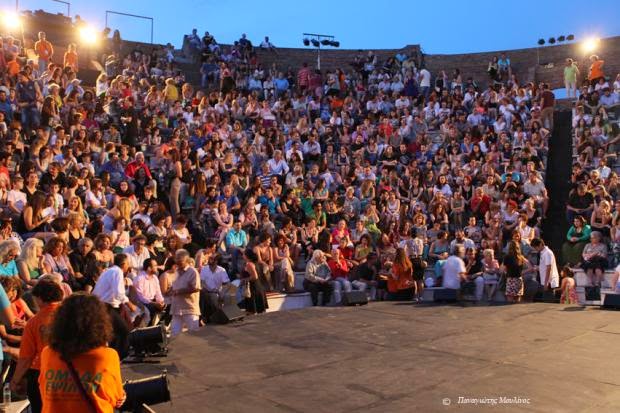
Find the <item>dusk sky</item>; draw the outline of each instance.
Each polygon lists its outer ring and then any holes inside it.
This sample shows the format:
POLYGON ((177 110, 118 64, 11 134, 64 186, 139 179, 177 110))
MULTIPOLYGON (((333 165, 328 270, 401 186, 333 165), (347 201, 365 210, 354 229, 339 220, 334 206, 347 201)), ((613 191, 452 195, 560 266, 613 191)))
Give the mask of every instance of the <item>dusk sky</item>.
MULTIPOLYGON (((179 48, 183 35, 195 27, 201 35, 207 30, 221 43, 229 43, 238 39, 243 32, 257 45, 266 34, 277 47, 302 47, 302 32, 308 32, 334 35, 344 49, 370 48, 399 48, 408 44, 421 44, 425 53, 457 53, 519 48, 535 46, 538 39, 574 34, 578 40, 589 36, 606 37, 620 35, 620 8, 617 1, 608 0, 585 3, 573 0, 522 0, 518 2, 501 2, 484 0, 431 2, 386 0, 375 2, 343 0, 339 2, 324 0, 305 2, 277 0, 250 1, 186 0, 167 1, 155 0, 109 0, 102 2, 79 0, 71 3, 71 15, 78 14, 98 28, 104 28, 105 9, 127 13, 154 17, 155 43, 171 42, 179 48)), ((140 41, 150 41, 150 25, 149 21, 111 15, 108 24, 113 29, 119 29, 123 38, 140 41)), ((66 5, 49 0, 19 0, 20 10, 44 9, 49 12, 66 12, 66 5)), ((0 0, 0 7, 12 10, 15 6, 15 0, 0 0)))

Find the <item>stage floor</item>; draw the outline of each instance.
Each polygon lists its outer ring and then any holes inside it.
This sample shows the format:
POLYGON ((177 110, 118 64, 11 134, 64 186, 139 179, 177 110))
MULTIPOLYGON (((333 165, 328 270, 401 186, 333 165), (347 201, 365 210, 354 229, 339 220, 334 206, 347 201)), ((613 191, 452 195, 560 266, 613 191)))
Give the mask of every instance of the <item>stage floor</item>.
POLYGON ((234 324, 206 327, 194 334, 184 334, 170 344, 170 354, 158 365, 129 365, 123 367, 123 379, 154 375, 164 368, 168 370, 173 402, 152 406, 156 412, 208 412, 212 413, 255 412, 465 412, 498 411, 531 412, 616 412, 620 410, 620 313, 590 308, 539 303, 497 306, 415 306, 408 303, 383 303, 359 307, 313 308, 259 315, 234 324))

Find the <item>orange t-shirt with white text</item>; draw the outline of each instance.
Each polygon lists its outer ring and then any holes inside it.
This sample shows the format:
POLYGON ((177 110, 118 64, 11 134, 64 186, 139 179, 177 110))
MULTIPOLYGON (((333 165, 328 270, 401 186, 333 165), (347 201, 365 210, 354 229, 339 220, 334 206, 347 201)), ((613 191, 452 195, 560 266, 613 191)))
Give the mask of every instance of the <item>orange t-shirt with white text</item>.
MULTIPOLYGON (((113 413, 115 405, 125 396, 120 371, 120 360, 116 350, 106 347, 100 347, 81 354, 73 359, 72 363, 77 372, 88 395, 93 401, 98 413, 113 413)), ((89 411, 88 405, 81 395, 69 371, 67 364, 61 359, 60 354, 53 350, 49 346, 44 348, 41 357, 41 364, 39 380, 39 388, 43 404, 42 413, 73 412, 85 412, 89 411)))

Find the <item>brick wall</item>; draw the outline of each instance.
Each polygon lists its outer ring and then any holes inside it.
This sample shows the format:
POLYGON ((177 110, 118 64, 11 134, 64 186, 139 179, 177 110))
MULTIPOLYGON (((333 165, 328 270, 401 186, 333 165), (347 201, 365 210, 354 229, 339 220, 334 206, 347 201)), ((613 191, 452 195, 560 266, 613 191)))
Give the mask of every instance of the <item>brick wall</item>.
MULTIPOLYGON (((589 66, 588 57, 580 48, 579 43, 566 43, 553 46, 512 50, 505 51, 511 60, 513 69, 521 83, 529 81, 543 81, 551 84, 553 88, 563 87, 563 68, 565 58, 570 57, 578 61, 581 72, 586 73, 589 66), (553 64, 550 68, 541 64, 553 64)), ((491 52, 447 55, 443 54, 424 54, 424 61, 434 77, 443 69, 451 76, 454 68, 459 68, 464 79, 471 76, 482 86, 486 85, 488 78, 486 71, 489 62, 494 55, 500 56, 501 51, 491 52)), ((26 19, 26 33, 34 38, 38 29, 48 32, 48 38, 56 45, 55 61, 61 62, 66 44, 74 39, 75 34, 65 17, 36 11, 26 19)), ((275 62, 279 69, 298 68, 305 62, 314 68, 317 60, 317 52, 316 48, 278 48, 277 54, 269 51, 257 49, 258 57, 265 67, 269 67, 275 62)), ((605 74, 613 79, 620 70, 620 36, 600 40, 596 53, 605 60, 605 74)), ((341 68, 346 71, 350 69, 350 64, 360 52, 366 54, 367 50, 330 49, 321 49, 321 69, 326 70, 341 68)), ((421 53, 420 45, 408 45, 399 49, 374 50, 380 65, 388 58, 400 52, 419 57, 421 53)), ((126 42, 123 48, 125 52, 137 47, 148 53, 152 48, 161 46, 134 42, 126 42)), ((198 78, 198 63, 193 71, 190 64, 183 67, 188 73, 190 79, 198 78)), ((87 59, 80 59, 80 65, 86 64, 90 70, 95 69, 87 59)), ((98 54, 93 50, 92 55, 98 54)))
MULTIPOLYGON (((570 57, 578 62, 580 70, 586 75, 589 66, 588 55, 582 51, 579 43, 568 43, 559 45, 525 49, 509 50, 505 52, 511 60, 511 64, 521 83, 529 81, 543 81, 549 83, 552 88, 563 88, 563 69, 566 58, 570 57), (547 68, 541 64, 553 63, 553 67, 547 68), (539 58, 541 65, 537 64, 539 58)), ((425 61, 430 71, 434 74, 445 69, 450 77, 454 68, 459 68, 464 78, 471 76, 480 83, 485 83, 488 78, 486 71, 489 62, 493 56, 499 56, 500 52, 486 52, 456 55, 425 55, 425 61)), ((605 60, 605 74, 613 78, 620 72, 620 36, 602 39, 596 51, 599 56, 605 60)))
MULTIPOLYGON (((567 57, 571 57, 579 63, 580 70, 585 74, 589 66, 588 55, 582 51, 579 43, 575 42, 549 46, 505 51, 510 59, 514 71, 521 83, 529 81, 543 81, 548 83, 554 88, 563 87, 563 72, 564 62, 567 57), (550 62, 554 67, 546 67, 550 62)), ((424 60, 431 73, 435 76, 442 70, 446 71, 451 78, 454 69, 459 68, 464 79, 471 76, 481 85, 486 85, 488 78, 486 71, 489 62, 494 55, 499 57, 500 51, 491 52, 445 55, 447 54, 424 54, 424 60)), ((279 48, 277 54, 263 50, 258 50, 259 59, 267 68, 275 61, 279 68, 285 69, 289 66, 295 68, 299 67, 305 62, 312 66, 316 65, 317 55, 316 49, 308 48, 279 48)), ((604 68, 606 75, 615 78, 616 73, 620 73, 620 36, 600 40, 596 53, 606 61, 604 68)), ((349 64, 360 51, 356 50, 329 49, 321 51, 321 69, 334 69, 340 67, 346 70, 350 68, 349 64)), ((412 55, 421 49, 416 45, 410 45, 401 49, 375 50, 379 62, 383 62, 387 57, 392 56, 399 52, 403 52, 412 55)))

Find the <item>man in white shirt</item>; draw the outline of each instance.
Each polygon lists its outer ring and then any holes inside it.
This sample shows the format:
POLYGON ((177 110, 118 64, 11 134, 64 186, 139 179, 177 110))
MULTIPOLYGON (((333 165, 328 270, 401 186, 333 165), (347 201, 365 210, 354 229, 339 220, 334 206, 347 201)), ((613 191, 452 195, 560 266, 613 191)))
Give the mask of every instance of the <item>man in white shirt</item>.
POLYGON ((430 94, 431 77, 431 73, 424 67, 420 70, 419 75, 419 81, 421 94, 423 94, 425 98, 425 101, 427 101, 430 94))
POLYGON ((158 265, 156 260, 148 257, 143 263, 143 271, 135 278, 133 282, 137 295, 138 299, 148 310, 150 318, 148 325, 153 325, 157 323, 159 318, 158 316, 164 309, 165 305, 158 278, 158 265))
POLYGON ((269 159, 267 163, 270 169, 271 174, 274 175, 285 176, 289 171, 289 167, 287 163, 283 158, 281 150, 275 150, 273 158, 269 159))
POLYGON ((95 285, 92 294, 97 296, 105 303, 109 306, 115 309, 120 309, 121 305, 127 304, 133 311, 135 307, 129 300, 126 294, 125 285, 125 276, 131 269, 127 254, 117 254, 114 258, 114 265, 105 270, 100 276, 95 285))
POLYGON ((105 270, 100 276, 95 285, 92 294, 96 296, 107 305, 112 322, 114 337, 109 346, 113 348, 118 352, 121 359, 128 354, 128 338, 129 330, 125 321, 121 316, 121 308, 125 307, 128 311, 132 312, 136 310, 136 306, 130 302, 126 294, 125 276, 130 270, 129 258, 124 254, 117 254, 114 258, 114 265, 105 270))
POLYGON ((135 274, 143 270, 143 264, 146 259, 150 258, 150 253, 146 247, 146 236, 142 235, 137 235, 134 239, 132 245, 126 248, 122 251, 127 255, 129 261, 130 269, 135 274))
POLYGON ((442 268, 443 278, 443 286, 444 288, 460 290, 461 285, 461 281, 465 281, 467 278, 467 270, 463 258, 465 255, 465 248, 460 244, 455 246, 453 254, 447 258, 442 268))
POLYGON ((534 238, 531 243, 532 248, 540 254, 539 265, 540 284, 546 289, 555 288, 559 288, 559 274, 557 268, 555 257, 550 248, 545 245, 543 240, 538 238, 534 238))
POLYGON ((205 320, 208 320, 210 316, 219 308, 221 308, 224 302, 224 298, 230 282, 229 276, 224 268, 220 266, 220 258, 219 254, 215 254, 209 257, 208 264, 202 267, 200 274, 201 284, 201 313, 205 320))

